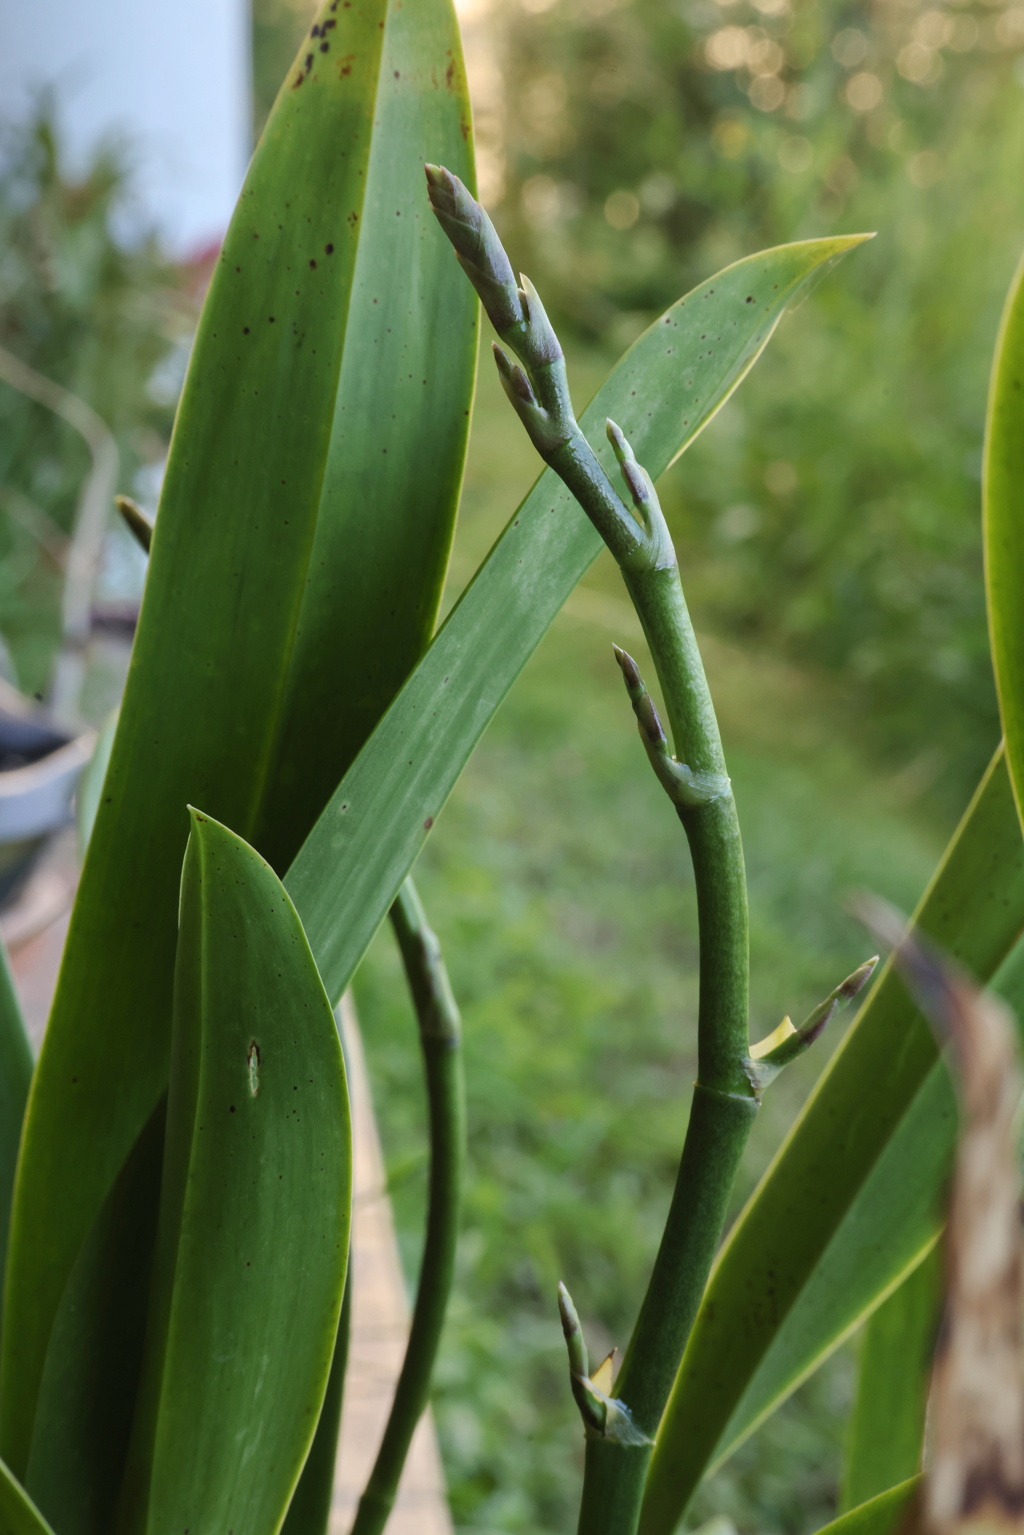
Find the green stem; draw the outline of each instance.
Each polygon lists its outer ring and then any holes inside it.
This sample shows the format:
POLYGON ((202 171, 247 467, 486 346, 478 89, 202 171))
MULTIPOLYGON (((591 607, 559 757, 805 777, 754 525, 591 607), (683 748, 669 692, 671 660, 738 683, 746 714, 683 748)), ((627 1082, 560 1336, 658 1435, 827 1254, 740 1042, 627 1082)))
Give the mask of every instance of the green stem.
MULTIPOLYGON (((663 693, 676 756, 697 779, 721 783, 724 791, 704 804, 675 803, 691 851, 698 906, 699 947, 698 1075, 674 1195, 645 1298, 614 1391, 648 1439, 655 1436, 704 1289, 724 1223, 734 1179, 758 1104, 748 1063, 748 923, 746 881, 739 826, 714 709, 681 584, 676 556, 652 488, 632 474, 627 477, 637 511, 644 519, 645 547, 609 540, 649 645, 663 693)), ((611 1445, 608 1454, 590 1456, 587 1462, 600 1484, 586 1491, 579 1530, 624 1535, 635 1526, 649 1452, 611 1445), (634 1487, 634 1500, 623 1503, 623 1488, 610 1486, 622 1476, 634 1487)), ((548 459, 593 521, 614 492, 606 476, 591 474, 585 454, 554 452, 548 459)), ((628 447, 612 427, 608 429, 625 468, 634 469, 628 447)))
POLYGON ((636 1530, 638 1512, 651 1453, 651 1447, 622 1446, 606 1439, 588 1438, 586 1442, 583 1486, 578 1531, 616 1530, 636 1530))
POLYGON ((676 756, 671 757, 633 661, 619 656, 652 764, 672 798, 688 838, 696 883, 700 945, 698 1075, 675 1192, 644 1302, 614 1391, 632 1432, 597 1436, 589 1431, 580 1535, 631 1535, 636 1528, 646 1469, 654 1437, 705 1286, 727 1212, 734 1177, 759 1102, 748 1062, 748 929, 746 883, 739 826, 710 694, 681 586, 675 551, 651 482, 617 426, 607 427, 633 506, 626 508, 574 418, 560 346, 535 290, 525 277, 517 287, 510 263, 485 212, 456 177, 436 167, 427 167, 431 203, 503 342, 520 358, 521 367, 495 346, 496 360, 503 387, 540 456, 563 480, 615 557, 649 643, 665 699, 676 756))
MULTIPOLYGON (((697 894, 700 941, 700 996, 698 1030, 698 1082, 720 1093, 753 1096, 745 1064, 748 1050, 748 925, 746 879, 738 819, 731 787, 708 804, 676 807, 690 846, 697 894)), ((671 565, 651 570, 623 571, 624 582, 639 617, 655 663, 678 759, 687 763, 695 774, 729 782, 717 721, 674 556, 671 565)))
MULTIPOLYGON (((650 483, 639 477, 624 439, 609 428, 644 529, 642 543, 605 532, 622 526, 610 517, 606 499, 615 493, 605 475, 591 472, 592 452, 557 450, 547 459, 603 534, 617 560, 655 661, 677 758, 689 768, 692 782, 711 782, 723 789, 704 804, 674 799, 691 851, 698 906, 699 948, 698 1073, 677 1181, 664 1232, 640 1313, 614 1389, 639 1431, 653 1442, 704 1290, 723 1227, 736 1174, 758 1105, 748 1064, 748 923, 746 881, 739 826, 715 713, 682 588, 674 549, 650 483)), ((631 1535, 636 1529, 651 1448, 594 1440, 588 1442, 579 1535, 631 1535)))
POLYGON ((356 1514, 351 1535, 381 1535, 392 1508, 413 1434, 427 1402, 454 1272, 465 1145, 465 1114, 459 1016, 444 967, 437 938, 427 924, 425 914, 411 879, 406 880, 390 912, 418 1019, 428 1095, 431 1156, 426 1238, 408 1345, 380 1450, 356 1514))
MULTIPOLYGON (((745 871, 735 803, 730 789, 703 805, 676 805, 690 848, 697 894, 699 939, 698 1074, 672 1202, 644 1300, 614 1390, 643 1434, 654 1440, 696 1314, 723 1228, 733 1184, 758 1104, 748 1073, 748 928, 745 871)), ((677 755, 697 774, 726 779, 726 769, 718 728, 674 559, 669 567, 622 573, 655 660, 677 755)), ((588 1442, 579 1535, 634 1535, 652 1448, 588 1442)))
POLYGON ((643 1304, 615 1388, 616 1395, 630 1409, 634 1422, 652 1440, 656 1434, 705 1286, 721 1234, 734 1180, 757 1108, 757 1099, 711 1091, 698 1083, 694 1090, 686 1136, 670 1210, 643 1304))

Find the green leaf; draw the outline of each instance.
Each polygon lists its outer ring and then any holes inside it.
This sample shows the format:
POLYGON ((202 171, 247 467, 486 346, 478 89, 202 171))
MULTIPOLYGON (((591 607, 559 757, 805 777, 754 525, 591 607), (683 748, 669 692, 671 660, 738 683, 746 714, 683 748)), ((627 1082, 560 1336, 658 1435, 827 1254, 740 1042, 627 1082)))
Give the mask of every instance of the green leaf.
POLYGON ((325 1535, 329 1528, 351 1332, 352 1271, 349 1267, 341 1315, 328 1384, 315 1435, 297 1487, 291 1501, 281 1535, 325 1535))
POLYGON ((13 983, 5 945, 0 940, 0 1283, 4 1272, 13 1187, 23 1121, 33 1070, 33 1057, 13 983))
POLYGON ((836 1519, 820 1530, 817 1535, 896 1535, 912 1500, 921 1483, 921 1476, 915 1476, 897 1485, 891 1487, 836 1519))
POLYGON ((472 181, 470 114, 458 27, 450 0, 419 0, 389 8, 361 233, 321 507, 263 813, 254 840, 275 868, 286 869, 335 787, 428 643, 434 630, 453 535, 469 425, 477 346, 478 305, 428 207, 422 161, 442 154, 472 181))
POLYGON ((119 711, 115 710, 108 717, 98 733, 92 754, 79 779, 75 797, 79 851, 83 857, 88 845, 102 798, 103 788, 117 727, 119 711))
MULTIPOLYGON (((643 1535, 669 1535, 702 1476, 725 1457, 916 1265, 934 1238, 939 1216, 936 1201, 952 1153, 956 1121, 951 1087, 931 1033, 888 963, 796 1124, 735 1225, 716 1263, 661 1427, 647 1485, 641 1528, 643 1535)), ((982 981, 989 980, 1015 944, 1024 923, 1024 850, 1003 751, 1000 747, 915 915, 920 927, 982 981)))
POLYGON ((128 685, 79 891, 30 1114, 16 1200, 5 1349, 0 1370, 0 1444, 17 1472, 24 1469, 41 1371, 57 1306, 73 1262, 120 1167, 166 1086, 178 884, 190 799, 272 850, 282 867, 430 630, 449 543, 463 453, 475 348, 473 299, 426 207, 421 165, 428 151, 447 154, 471 176, 465 87, 450 0, 374 0, 343 6, 325 3, 275 106, 251 166, 204 308, 172 444, 128 685), (394 550, 414 552, 397 582, 394 550), (356 443, 368 413, 375 436, 356 443))
POLYGON ((165 1117, 163 1100, 131 1152, 76 1260, 58 1308, 46 1358, 25 1481, 26 1488, 61 1535, 106 1535, 114 1529, 141 1369, 157 1221, 165 1117))
POLYGON ((941 1295, 941 1249, 937 1244, 919 1265, 869 1318, 860 1344, 856 1400, 850 1420, 841 1491, 841 1509, 852 1510, 920 1471, 926 1412, 941 1295))
POLYGON ((1015 276, 1004 310, 994 358, 989 397, 984 458, 983 518, 987 591, 993 659, 1011 779, 1019 811, 1024 818, 1024 576, 1024 260, 1015 276))
POLYGON ((4 1463, 0 1460, 0 1535, 53 1535, 53 1531, 4 1463))
POLYGON ((351 1205, 351 1142, 344 1066, 335 1020, 295 910, 269 865, 234 833, 194 811, 182 883, 166 1144, 151 1317, 125 1493, 126 1531, 218 1530, 273 1535, 284 1516, 314 1435, 328 1380, 345 1280, 351 1205))
MULTIPOLYGON (((377 929, 477 741, 554 617, 601 547, 598 536, 553 472, 544 471, 331 799, 288 873, 286 883, 301 914, 329 994, 338 998, 377 929)), ((642 335, 613 371, 580 421, 601 462, 614 474, 614 455, 604 433, 605 418, 612 415, 629 437, 638 458, 656 478, 706 425, 753 365, 788 306, 862 236, 786 245, 740 261, 684 297, 642 335)))

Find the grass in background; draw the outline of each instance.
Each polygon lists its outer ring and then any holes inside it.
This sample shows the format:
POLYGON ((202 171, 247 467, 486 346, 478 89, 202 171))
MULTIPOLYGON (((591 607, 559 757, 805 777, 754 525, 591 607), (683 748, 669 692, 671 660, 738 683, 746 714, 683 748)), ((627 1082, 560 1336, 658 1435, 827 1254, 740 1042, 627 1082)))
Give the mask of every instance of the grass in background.
MULTIPOLYGON (((684 836, 644 757, 610 649, 613 639, 645 653, 615 570, 601 560, 556 622, 468 767, 417 869, 424 900, 444 947, 465 1022, 471 1166, 459 1279, 436 1392, 438 1422, 459 1528, 475 1532, 562 1532, 573 1527, 583 1444, 569 1392, 554 1297, 558 1278, 569 1283, 596 1353, 626 1339, 661 1228, 679 1155, 694 1064, 697 954, 693 888, 684 836)), ((882 779, 861 746, 859 716, 837 686, 754 651, 712 638, 704 648, 744 829, 751 888, 754 1039, 771 1030, 786 1011, 798 1019, 869 952, 869 941, 842 908, 848 891, 865 886, 908 908, 931 873, 950 826, 912 803, 907 783, 882 779)), ((824 1523, 832 1508, 849 1372, 840 1358, 752 1441, 702 1492, 695 1517, 726 1513, 743 1529, 799 1535, 824 1523)), ((415 1036, 388 933, 383 933, 361 969, 357 991, 407 1272, 418 1263, 425 1173, 422 1089, 415 1036)), ((481 383, 455 571, 466 575, 534 476, 533 456, 487 369, 481 383)), ((769 1091, 749 1151, 738 1197, 750 1190, 841 1034, 845 1021, 769 1091)), ((582 356, 573 368, 581 402, 603 362, 582 356)))

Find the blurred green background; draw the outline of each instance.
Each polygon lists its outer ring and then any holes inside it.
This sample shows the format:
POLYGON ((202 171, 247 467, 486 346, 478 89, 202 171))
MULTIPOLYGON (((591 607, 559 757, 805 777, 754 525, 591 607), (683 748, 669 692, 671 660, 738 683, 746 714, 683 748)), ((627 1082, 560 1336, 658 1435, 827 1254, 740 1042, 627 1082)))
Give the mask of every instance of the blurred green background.
MULTIPOLYGON (((879 233, 787 320, 750 379, 661 485, 706 655, 740 807, 751 880, 755 1037, 808 1009, 867 953, 843 900, 859 886, 912 906, 999 733, 986 641, 979 530, 980 469, 987 372, 1002 300, 1024 241, 1024 5, 753 0, 477 0, 464 14, 484 195, 517 263, 537 282, 567 341, 575 399, 581 406, 624 346, 677 295, 742 253, 787 239, 868 228, 879 233)), ((644 762, 609 649, 613 640, 644 650, 613 570, 600 561, 557 622, 471 764, 423 857, 422 885, 465 1015, 472 1163, 457 1291, 435 1401, 458 1527, 467 1535, 546 1535, 572 1528, 581 1452, 553 1300, 558 1277, 570 1285, 595 1348, 625 1341, 665 1212, 680 1146, 693 1061, 696 959, 692 885, 679 827, 644 762)), ((206 265, 172 268, 152 242, 124 244, 116 215, 130 167, 110 155, 73 182, 44 109, 32 131, 6 135, 0 184, 0 344, 91 402, 119 438, 123 486, 151 506, 206 265)), ((43 690, 56 640, 61 557, 86 454, 69 429, 0 383, 0 627, 23 688, 43 690)), ((831 1515, 853 1364, 844 1350, 702 1490, 693 1522, 724 1515, 745 1532, 810 1533, 831 1515)), ((359 976, 358 993, 405 1258, 415 1276, 425 1183, 422 1089, 411 1021, 389 943, 379 938, 359 976)), ((536 464, 486 364, 481 374, 450 601, 534 477, 536 464)), ((265 113, 311 10, 295 0, 255 0, 256 125, 265 113)), ((772 1089, 749 1152, 741 1194, 753 1187, 844 1026, 772 1089)))

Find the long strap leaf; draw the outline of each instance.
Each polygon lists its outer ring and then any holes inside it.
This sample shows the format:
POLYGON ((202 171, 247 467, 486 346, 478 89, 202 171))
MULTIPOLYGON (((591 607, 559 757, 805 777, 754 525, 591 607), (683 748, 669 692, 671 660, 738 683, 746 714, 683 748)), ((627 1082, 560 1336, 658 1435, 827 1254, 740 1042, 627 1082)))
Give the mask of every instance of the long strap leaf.
POLYGON ((312 1441, 328 1380, 345 1280, 351 1212, 351 1139, 343 1059, 334 1017, 293 906, 272 870, 245 842, 195 811, 182 879, 181 918, 175 978, 173 1049, 154 1287, 142 1382, 126 1479, 121 1527, 126 1533, 215 1530, 277 1535, 312 1441))
POLYGON ((375 67, 341 78, 336 61, 349 52, 380 59, 384 0, 337 11, 330 52, 322 61, 316 45, 283 89, 258 147, 222 250, 197 335, 171 447, 130 673, 30 1106, 14 1216, 0 1392, 0 1444, 16 1472, 24 1467, 48 1333, 68 1270, 113 1179, 166 1084, 177 884, 190 798, 245 832, 251 826, 267 767, 268 717, 283 688, 319 505, 362 206, 376 86, 375 67))
MULTIPOLYGON (((468 589, 339 786, 286 876, 331 997, 339 997, 415 859, 473 748, 561 606, 601 548, 600 539, 552 471, 545 471, 511 520, 468 589)), ((652 475, 660 475, 716 413, 756 360, 786 308, 860 239, 852 237, 782 246, 736 263, 679 301, 637 341, 613 371, 580 420, 584 432, 610 473, 615 459, 603 431, 606 416, 618 421, 652 475)))
POLYGON ((476 300, 433 221, 426 201, 423 160, 443 152, 473 177, 469 108, 458 27, 450 0, 419 0, 389 7, 358 251, 321 505, 276 741, 273 770, 254 842, 277 869, 286 869, 331 793, 430 640, 436 621, 454 528, 468 432, 477 346, 476 300))
POLYGON ((177 887, 189 799, 205 805, 244 835, 264 837, 283 864, 433 623, 461 469, 474 351, 468 295, 442 238, 412 202, 428 140, 471 171, 465 90, 450 0, 371 0, 353 7, 326 0, 286 81, 253 162, 206 303, 173 439, 129 683, 67 945, 54 1011, 31 1105, 16 1205, 6 1345, 0 1370, 0 1439, 16 1469, 23 1468, 49 1332, 69 1269, 119 1167, 166 1084, 177 887), (417 547, 419 566, 399 595, 389 585, 392 551, 409 540, 417 547), (365 689, 341 660, 376 645, 383 670, 365 689), (376 442, 357 453, 358 405, 376 412, 376 442), (411 369, 428 404, 409 431, 411 369), (430 476, 410 497, 411 465, 426 462, 430 476), (373 482, 368 452, 395 468, 373 482), (400 380, 393 365, 398 352, 407 362, 400 380), (390 293, 370 287, 386 275, 390 293))
POLYGON ((1010 289, 1002 319, 991 376, 984 461, 984 533, 987 594, 993 658, 1010 774, 1019 810, 1024 818, 1024 259, 1010 289))
POLYGON ((4 1463, 0 1460, 0 1535, 54 1535, 52 1529, 4 1463))
POLYGON ((921 1485, 921 1476, 916 1476, 890 1488, 843 1514, 820 1530, 817 1535, 896 1535, 910 1506, 921 1485))
POLYGON ((352 1270, 350 1263, 329 1379, 314 1438, 280 1535, 325 1535, 329 1528, 350 1342, 351 1338, 352 1270))
POLYGON ((154 1191, 159 1189, 164 1137, 164 1104, 162 1100, 132 1150, 77 1257, 57 1311, 45 1362, 25 1482, 26 1488, 61 1535, 107 1535, 114 1529, 141 1369, 158 1214, 154 1191))
POLYGON ((14 1179, 25 1110, 33 1069, 32 1053, 14 986, 5 945, 0 942, 0 1282, 4 1272, 14 1179))
MULTIPOLYGON (((661 1428, 649 1477, 641 1525, 644 1535, 670 1535, 706 1469, 718 1462, 900 1282, 933 1241, 938 1219, 935 1202, 955 1141, 955 1105, 930 1029, 910 1003, 891 967, 887 965, 803 1113, 734 1227, 713 1272, 661 1428)), ((983 981, 992 977, 1024 928, 1024 848, 1003 752, 999 748, 914 918, 925 932, 983 981)))
POLYGON ((939 1315, 941 1287, 941 1249, 938 1244, 868 1320, 860 1346, 856 1398, 850 1420, 842 1480, 841 1508, 849 1511, 917 1473, 921 1467, 927 1400, 939 1315))

